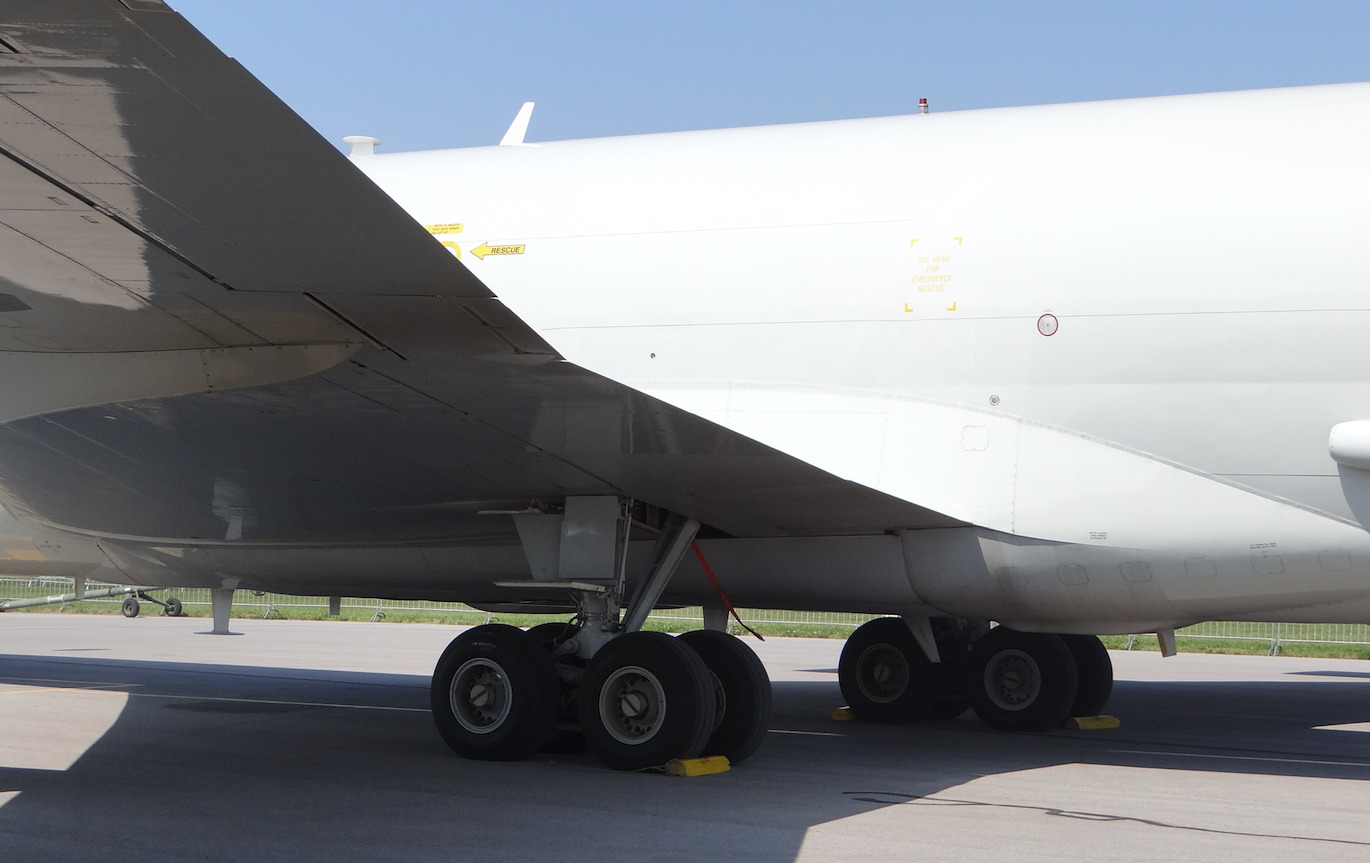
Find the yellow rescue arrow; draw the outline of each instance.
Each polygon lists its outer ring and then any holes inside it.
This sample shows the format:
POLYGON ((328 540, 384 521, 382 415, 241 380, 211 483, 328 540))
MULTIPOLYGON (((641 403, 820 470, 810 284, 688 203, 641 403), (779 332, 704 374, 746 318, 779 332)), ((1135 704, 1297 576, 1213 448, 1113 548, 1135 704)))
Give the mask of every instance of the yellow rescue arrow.
POLYGON ((469 250, 470 253, 481 259, 488 255, 519 255, 524 254, 526 245, 502 245, 490 246, 483 242, 482 244, 469 250))

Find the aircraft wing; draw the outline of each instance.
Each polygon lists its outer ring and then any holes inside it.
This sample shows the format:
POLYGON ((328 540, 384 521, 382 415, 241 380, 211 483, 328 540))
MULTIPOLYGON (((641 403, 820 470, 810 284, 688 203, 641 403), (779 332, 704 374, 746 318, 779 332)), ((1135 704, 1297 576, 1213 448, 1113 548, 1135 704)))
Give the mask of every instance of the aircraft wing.
POLYGON ((564 361, 403 210, 236 62, 227 57, 160 0, 0 0, 0 301, 0 452, 0 482, 7 502, 33 519, 103 535, 221 539, 235 512, 244 537, 273 542, 430 540, 482 531, 479 509, 575 494, 622 494, 685 514, 735 536, 854 533, 958 524, 950 518, 842 479, 564 361))

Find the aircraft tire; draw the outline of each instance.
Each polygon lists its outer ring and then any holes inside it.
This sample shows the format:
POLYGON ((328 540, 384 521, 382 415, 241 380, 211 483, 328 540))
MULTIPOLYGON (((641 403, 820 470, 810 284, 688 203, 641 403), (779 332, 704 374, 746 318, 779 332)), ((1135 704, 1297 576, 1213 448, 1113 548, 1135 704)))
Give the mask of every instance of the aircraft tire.
POLYGON ((960 696, 944 696, 931 711, 928 718, 936 720, 944 720, 957 718, 970 709, 970 702, 960 696))
POLYGON ((140 612, 140 605, 137 599, 130 596, 123 601, 121 608, 122 615, 128 618, 136 618, 140 612))
POLYGON ((703 749, 703 755, 725 755, 733 765, 739 763, 752 755, 766 738, 772 713, 772 688, 766 669, 753 650, 740 639, 727 633, 709 630, 697 630, 678 635, 678 640, 686 644, 699 655, 713 679, 716 691, 717 713, 713 730, 703 749))
POLYGON ((714 686, 703 660, 688 644, 659 632, 636 632, 617 637, 602 647, 592 660, 580 687, 579 710, 581 729, 589 746, 609 767, 618 770, 635 770, 662 766, 672 759, 698 757, 713 732, 716 710, 714 686))
POLYGON ((977 715, 992 728, 1009 731, 1043 731, 1057 726, 1066 718, 1075 702, 1078 689, 1078 671, 1070 649, 1058 634, 1026 633, 1000 626, 991 630, 975 644, 967 664, 965 683, 967 696, 977 715))
POLYGON ((1111 696, 1113 685, 1113 667, 1107 650, 1096 635, 1060 635, 1073 656, 1077 668, 1079 681, 1077 695, 1068 716, 1094 716, 1102 714, 1111 696))
POLYGON ((536 642, 549 652, 563 642, 573 637, 579 632, 580 626, 574 623, 568 622, 549 622, 535 625, 526 630, 527 634, 536 642))
POLYGON ((183 605, 181 600, 174 597, 166 599, 165 612, 167 616, 174 617, 182 616, 183 612, 183 605))
POLYGON ((434 672, 430 692, 432 712, 441 737, 458 755, 475 760, 519 760, 536 751, 550 735, 556 722, 558 682, 549 657, 530 636, 518 628, 501 624, 489 624, 472 628, 454 639, 441 655, 434 672))
POLYGON ((862 720, 896 724, 926 719, 938 708, 943 696, 943 666, 929 660, 902 619, 895 617, 885 617, 870 621, 860 627, 846 640, 839 663, 839 685, 849 708, 862 720))
MULTIPOLYGON (((555 649, 578 633, 581 626, 569 621, 538 624, 526 630, 527 634, 550 656, 555 649)), ((550 754, 576 754, 586 751, 588 747, 581 732, 577 728, 557 727, 539 748, 538 752, 550 754)), ((578 724, 577 701, 577 687, 558 675, 558 726, 578 724)), ((554 668, 562 660, 553 660, 554 668)))

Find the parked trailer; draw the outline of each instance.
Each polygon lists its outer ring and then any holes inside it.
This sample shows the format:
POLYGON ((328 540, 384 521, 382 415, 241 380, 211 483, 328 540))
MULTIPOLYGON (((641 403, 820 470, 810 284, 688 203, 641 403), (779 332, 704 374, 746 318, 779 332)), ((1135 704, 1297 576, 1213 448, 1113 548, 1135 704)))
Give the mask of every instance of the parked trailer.
POLYGON ((16 609, 77 601, 126 595, 121 610, 124 616, 130 618, 137 617, 142 609, 139 600, 151 602, 160 606, 167 616, 177 617, 183 614, 182 600, 174 597, 169 598, 164 602, 150 595, 151 590, 162 590, 166 588, 148 588, 125 586, 118 586, 83 591, 79 594, 75 592, 36 598, 0 601, 0 612, 16 609))

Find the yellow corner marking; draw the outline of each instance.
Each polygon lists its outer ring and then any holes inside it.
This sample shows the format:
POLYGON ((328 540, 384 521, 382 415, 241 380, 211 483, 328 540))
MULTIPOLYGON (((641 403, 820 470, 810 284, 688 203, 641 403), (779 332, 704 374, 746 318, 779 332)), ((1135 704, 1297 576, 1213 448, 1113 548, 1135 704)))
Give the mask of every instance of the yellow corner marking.
POLYGON ((957 311, 957 302, 953 301, 952 305, 945 310, 949 311, 957 311))
POLYGON ((1063 727, 1075 730, 1095 730, 1119 728, 1121 723, 1116 717, 1107 715, 1072 717, 1063 722, 1063 727))
POLYGON ((425 228, 430 234, 438 235, 449 234, 461 234, 464 228, 464 223, 443 223, 445 224, 426 225, 425 228))
POLYGON ((910 313, 914 311, 906 302, 904 305, 904 312, 906 313, 910 313))
POLYGON ((848 706, 842 706, 833 711, 830 718, 836 721, 853 721, 857 718, 854 712, 848 706))
POLYGON ((913 247, 920 241, 919 238, 913 238, 910 242, 910 247, 913 247))
POLYGON ((43 553, 39 551, 30 549, 5 549, 7 559, 14 560, 39 561, 48 560, 43 553))
POLYGON ((730 771, 730 760, 725 756, 709 756, 691 759, 674 759, 667 763, 667 771, 673 776, 689 777, 721 773, 730 771))
POLYGON ((502 245, 490 246, 484 242, 482 244, 474 248, 467 250, 472 254, 481 259, 488 255, 496 256, 511 255, 520 255, 524 254, 526 245, 502 245))
POLYGON ((461 250, 459 246, 456 242, 448 241, 442 241, 441 245, 445 247, 459 260, 461 260, 461 250))
POLYGON ((958 246, 962 245, 962 242, 963 238, 959 236, 955 237, 952 238, 957 242, 958 246))

